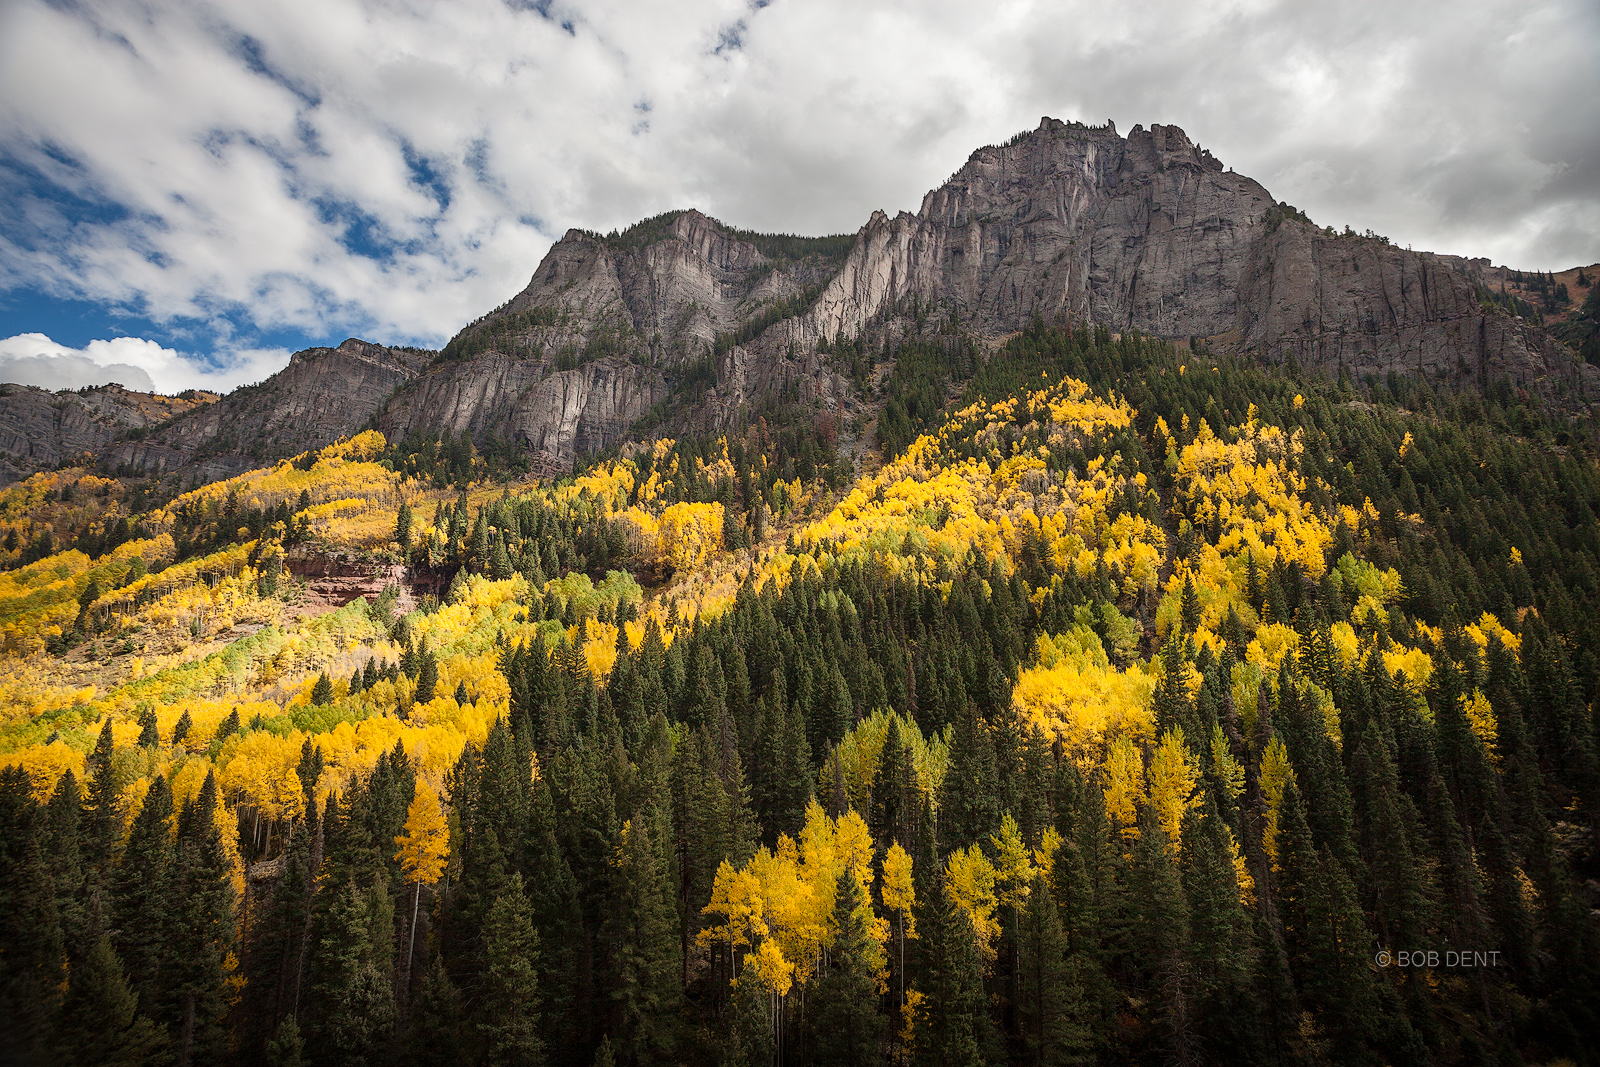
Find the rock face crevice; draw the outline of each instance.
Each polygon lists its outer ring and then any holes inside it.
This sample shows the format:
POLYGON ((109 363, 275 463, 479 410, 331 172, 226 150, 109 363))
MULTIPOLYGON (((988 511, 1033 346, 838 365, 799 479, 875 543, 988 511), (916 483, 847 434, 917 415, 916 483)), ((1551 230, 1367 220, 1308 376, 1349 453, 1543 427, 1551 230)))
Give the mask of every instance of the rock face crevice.
POLYGON ((512 443, 546 470, 566 469, 578 454, 614 446, 642 416, 668 432, 716 430, 737 420, 749 404, 779 397, 850 411, 858 398, 818 351, 864 334, 901 337, 916 312, 932 313, 992 342, 1038 321, 1098 324, 1182 340, 1205 338, 1211 349, 1358 378, 1400 372, 1452 387, 1481 388, 1501 379, 1563 401, 1594 399, 1600 375, 1543 331, 1484 303, 1487 262, 1399 249, 1383 239, 1321 229, 1251 179, 1231 171, 1176 126, 1090 126, 1047 118, 1025 135, 977 151, 913 213, 874 212, 853 239, 745 234, 693 210, 668 213, 609 236, 571 229, 551 247, 521 292, 465 329, 438 355, 348 340, 336 349, 310 349, 268 381, 176 418, 157 433, 105 443, 120 424, 71 413, 54 429, 34 396, 0 394, 0 451, 46 457, 81 447, 98 449, 111 468, 219 477, 329 442, 373 421, 391 437, 444 432, 512 443))

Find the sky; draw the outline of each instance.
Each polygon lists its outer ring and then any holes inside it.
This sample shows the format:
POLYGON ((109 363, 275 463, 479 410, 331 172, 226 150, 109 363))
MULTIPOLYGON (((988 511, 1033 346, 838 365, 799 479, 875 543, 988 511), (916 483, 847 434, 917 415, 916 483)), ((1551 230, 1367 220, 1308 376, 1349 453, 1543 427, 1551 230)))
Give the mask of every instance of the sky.
POLYGON ((967 0, 472 0, 5 0, 0 5, 0 379, 63 389, 115 380, 133 389, 229 388, 273 374, 295 349, 360 338, 432 347, 524 287, 547 248, 570 227, 607 231, 668 209, 693 206, 739 228, 810 234, 855 232, 875 209, 912 211, 976 149, 1037 125, 1041 116, 1095 123, 1179 125, 1218 158, 1325 225, 1376 231, 1403 245, 1552 270, 1600 261, 1600 5, 1591 0, 1319 0, 1048 0, 984 3, 967 0))

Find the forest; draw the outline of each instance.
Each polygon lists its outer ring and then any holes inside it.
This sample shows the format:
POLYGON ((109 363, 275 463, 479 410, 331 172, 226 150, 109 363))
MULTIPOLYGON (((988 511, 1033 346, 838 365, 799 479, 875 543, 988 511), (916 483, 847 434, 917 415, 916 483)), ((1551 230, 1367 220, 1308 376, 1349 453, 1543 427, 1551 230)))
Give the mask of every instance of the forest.
POLYGON ((1502 382, 1479 394, 1438 391, 1416 379, 1337 381, 1103 327, 1034 326, 990 352, 955 336, 953 324, 917 341, 860 343, 832 354, 881 401, 872 454, 854 467, 818 419, 751 418, 714 439, 662 438, 625 447, 552 484, 510 478, 464 439, 386 441, 377 431, 169 498, 147 483, 67 467, 0 490, 0 1047, 25 1064, 528 1065, 1594 1064, 1600 1023, 1600 705, 1600 434, 1502 382), (367 569, 376 587, 340 606, 318 599, 314 569, 331 559, 367 569))

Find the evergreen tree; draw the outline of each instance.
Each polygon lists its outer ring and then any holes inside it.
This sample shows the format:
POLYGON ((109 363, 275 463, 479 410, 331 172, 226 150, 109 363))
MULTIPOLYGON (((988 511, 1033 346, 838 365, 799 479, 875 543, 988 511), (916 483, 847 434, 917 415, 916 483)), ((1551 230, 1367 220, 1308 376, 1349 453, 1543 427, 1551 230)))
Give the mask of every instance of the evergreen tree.
POLYGON ((115 766, 111 722, 109 715, 104 721, 95 746, 85 763, 86 782, 84 812, 83 858, 88 868, 87 874, 98 884, 100 872, 109 867, 120 827, 120 813, 118 805, 120 786, 115 766))
POLYGON ((59 1061, 76 1065, 114 1067, 139 1067, 151 1061, 161 1044, 161 1035, 153 1023, 137 1011, 137 999, 128 987, 119 962, 103 929, 91 933, 91 946, 80 962, 72 968, 69 982, 61 1002, 56 1041, 59 1061))
POLYGON ((1019 919, 1016 941, 1017 1002, 1016 1006, 1023 1053, 1022 1062, 1040 1067, 1079 1062, 1086 1052, 1087 1036, 1078 1020, 1082 991, 1074 985, 1067 957, 1067 942, 1055 901, 1042 874, 1036 875, 1019 919))
POLYGON ((331 1061, 355 1066, 383 1063, 396 1015, 392 983, 394 936, 393 904, 386 884, 381 882, 364 889, 350 876, 342 884, 322 891, 329 898, 325 905, 319 901, 313 986, 317 1011, 312 1046, 331 1061))
POLYGON ((130 830, 121 861, 112 884, 111 907, 115 944, 126 970, 126 979, 143 1006, 160 1003, 162 972, 169 945, 171 891, 173 798, 166 777, 158 775, 153 781, 130 830))
POLYGON ((301 1067, 305 1064, 303 1041, 296 1021, 292 1015, 285 1018, 265 1047, 265 1056, 268 1067, 301 1067))
POLYGON ((431 702, 434 698, 439 679, 437 656, 432 650, 424 650, 420 655, 420 662, 414 699, 417 704, 422 705, 431 702))
POLYGON ((922 975, 917 984, 924 997, 922 1013, 915 1035, 914 1058, 919 1067, 976 1067, 983 1062, 980 1053, 982 1028, 987 1026, 981 971, 972 925, 941 882, 921 896, 923 907, 917 923, 921 932, 922 975))
POLYGON ((467 1042, 461 1029, 465 1012, 461 997, 446 971, 442 957, 435 956, 430 967, 425 971, 418 991, 410 1005, 407 1017, 408 1025, 401 1062, 410 1067, 459 1067, 467 1062, 467 1042))
POLYGON ((846 869, 838 876, 831 927, 837 932, 807 1009, 812 1032, 811 1049, 815 1062, 844 1065, 865 1065, 882 1063, 881 1039, 883 1027, 878 1008, 874 958, 879 951, 866 926, 872 915, 854 875, 846 869))
POLYGON ((618 1017, 618 1045, 627 1062, 642 1065, 673 1063, 678 1037, 678 1012, 681 996, 681 953, 670 895, 644 823, 637 818, 625 825, 614 876, 616 881, 610 924, 615 970, 612 995, 618 1017))
POLYGON ((314 706, 324 706, 331 703, 334 695, 331 681, 325 670, 319 674, 313 686, 310 697, 310 704, 314 706))
POLYGON ((138 745, 142 748, 154 749, 159 747, 161 743, 156 715, 153 706, 146 705, 140 712, 139 721, 141 731, 138 740, 138 745))
POLYGON ((970 703, 963 702, 956 715, 954 736, 950 749, 950 764, 944 779, 940 815, 941 846, 951 849, 963 847, 984 839, 999 826, 999 804, 994 750, 989 727, 970 703))
POLYGON ((476 1026, 486 1048, 486 1062, 497 1067, 537 1067, 544 1062, 544 1046, 540 1034, 540 993, 537 970, 539 960, 538 939, 520 875, 513 875, 507 890, 491 907, 484 935, 486 967, 476 1026))
POLYGON ((172 932, 166 951, 171 954, 171 981, 163 975, 160 985, 165 998, 157 1019, 167 1026, 177 1067, 214 1062, 226 1054, 228 1039, 225 1025, 228 991, 226 987, 234 940, 235 904, 228 858, 217 822, 218 791, 214 776, 209 773, 198 795, 184 804, 178 823, 171 892, 172 932))
POLYGON ((402 500, 397 516, 393 539, 399 546, 402 556, 409 550, 413 529, 413 513, 408 501, 402 500))

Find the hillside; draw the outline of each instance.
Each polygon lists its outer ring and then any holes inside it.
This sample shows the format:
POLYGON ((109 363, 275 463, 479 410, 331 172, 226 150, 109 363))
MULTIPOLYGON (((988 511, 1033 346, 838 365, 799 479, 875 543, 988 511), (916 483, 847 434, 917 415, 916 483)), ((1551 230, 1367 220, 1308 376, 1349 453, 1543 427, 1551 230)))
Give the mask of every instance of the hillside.
MULTIPOLYGON (((34 475, 0 493, 0 826, 4 1042, 12 1049, 112 1047, 203 1062, 658 1063, 1585 1062, 1597 1014, 1600 610, 1600 434, 1502 377, 1475 391, 1413 375, 1328 375, 1314 358, 1274 364, 1124 328, 1035 324, 1001 341, 1011 286, 972 290, 972 333, 913 299, 898 345, 822 328, 870 305, 865 234, 805 312, 739 337, 757 286, 815 285, 835 251, 798 245, 762 278, 750 274, 775 251, 682 214, 656 229, 698 228, 726 299, 685 316, 666 288, 607 288, 610 279, 659 278, 660 240, 568 234, 550 282, 457 338, 358 434, 180 494, 75 469, 34 475), (683 432, 617 445, 558 480, 514 479, 473 436, 507 424, 471 421, 460 375, 559 358, 577 320, 541 310, 559 303, 655 327, 563 375, 662 375, 706 343, 720 370, 696 403, 710 405, 778 330, 816 329, 820 350, 771 363, 820 390, 739 419, 682 420, 683 432), (406 400, 460 416, 439 439, 395 418, 406 400)), ((610 447, 613 412, 574 401, 569 421, 610 447)), ((1226 175, 1198 156, 1139 180, 1221 181, 1226 175)))

